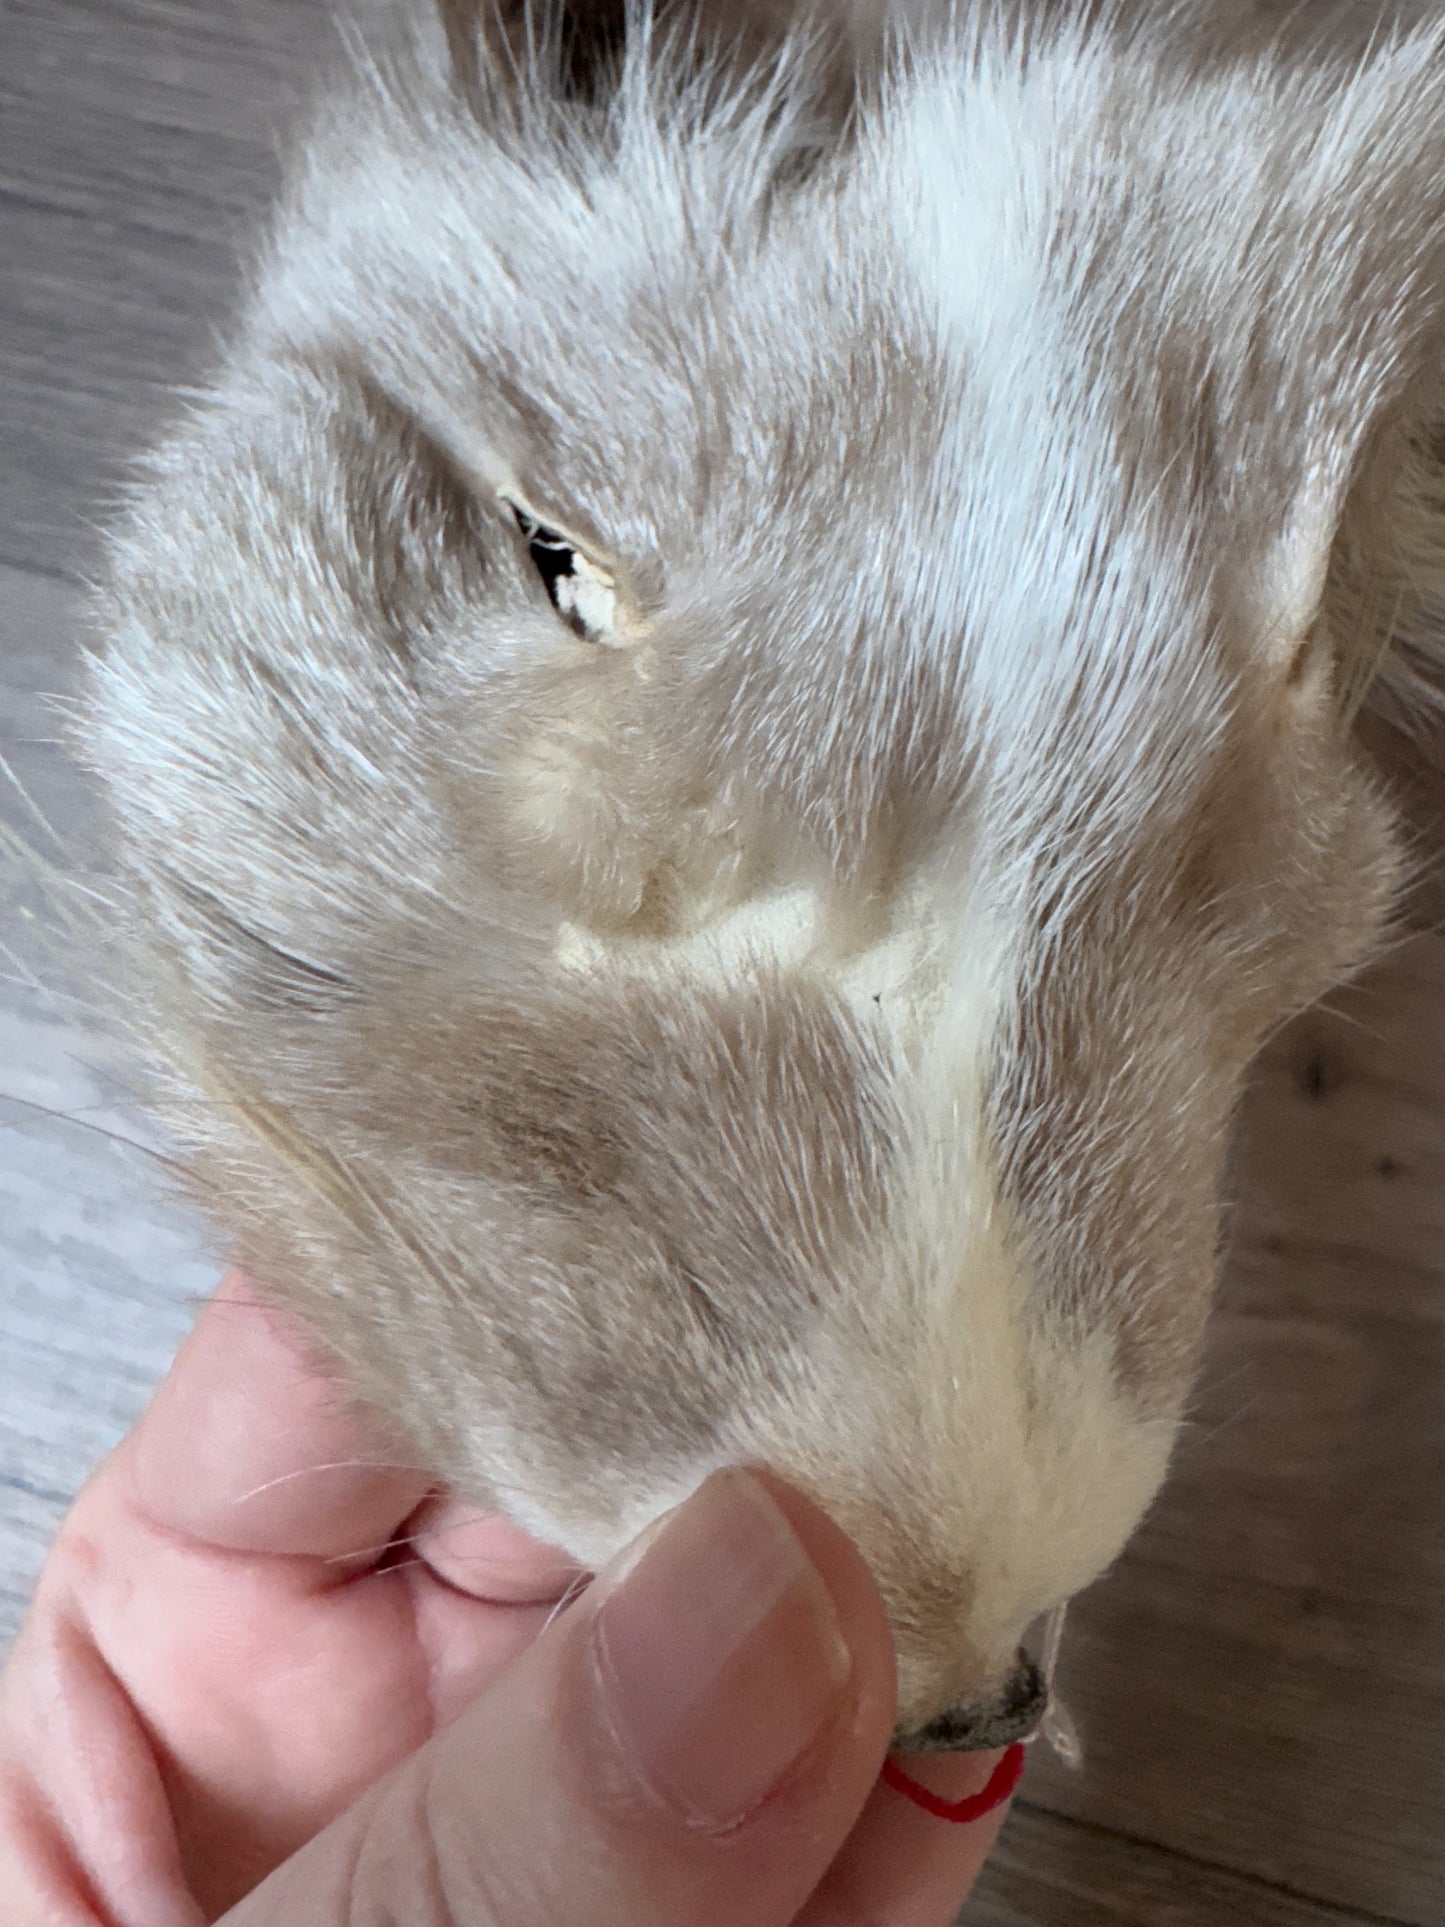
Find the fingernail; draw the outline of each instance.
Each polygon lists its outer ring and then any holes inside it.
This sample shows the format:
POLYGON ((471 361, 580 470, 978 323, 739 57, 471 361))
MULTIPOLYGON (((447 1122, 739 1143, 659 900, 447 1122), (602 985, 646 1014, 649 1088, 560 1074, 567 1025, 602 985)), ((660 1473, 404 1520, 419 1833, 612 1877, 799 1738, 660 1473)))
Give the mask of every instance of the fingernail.
POLYGON ((649 1791, 695 1826, 718 1830, 736 1823, 780 1785, 838 1715, 853 1667, 831 1595, 783 1513, 758 1481, 742 1471, 718 1474, 666 1521, 641 1556, 604 1598, 594 1623, 594 1650, 602 1692, 620 1748, 649 1791))

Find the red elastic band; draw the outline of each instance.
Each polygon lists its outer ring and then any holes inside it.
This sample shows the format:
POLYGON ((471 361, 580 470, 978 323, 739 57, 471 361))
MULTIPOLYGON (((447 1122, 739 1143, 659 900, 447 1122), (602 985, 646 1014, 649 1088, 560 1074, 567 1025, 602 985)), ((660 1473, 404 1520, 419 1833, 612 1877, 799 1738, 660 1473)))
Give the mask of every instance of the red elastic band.
POLYGON ((980 1819, 1007 1801, 1019 1784, 1025 1766, 1025 1749, 1022 1743, 1016 1742, 1007 1748, 984 1788, 975 1794, 953 1801, 938 1795, 909 1776, 892 1756, 885 1760, 881 1776, 884 1783, 934 1817, 957 1824, 966 1824, 980 1819))

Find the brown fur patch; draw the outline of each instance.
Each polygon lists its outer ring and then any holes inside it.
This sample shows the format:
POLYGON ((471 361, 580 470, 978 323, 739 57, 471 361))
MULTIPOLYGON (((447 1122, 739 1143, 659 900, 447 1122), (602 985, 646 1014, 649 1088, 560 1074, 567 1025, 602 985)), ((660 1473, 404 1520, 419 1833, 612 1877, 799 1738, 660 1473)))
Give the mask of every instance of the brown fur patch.
MULTIPOLYGON (((775 1269, 802 1278, 879 1229, 889 1160, 888 1110, 875 1051, 834 998, 805 982, 786 985, 766 977, 728 991, 689 985, 590 987, 585 995, 437 1005, 426 1024, 374 1005, 358 1025, 355 1054, 346 1071, 348 1113, 383 1138, 396 1134, 439 1165, 527 1191, 565 1211, 608 1206, 658 1231, 667 1243, 685 1247, 712 1222, 754 1220, 749 1246, 777 1245, 775 1269)), ((705 1245, 691 1260, 736 1291, 734 1247, 709 1252, 705 1245)), ((826 1286, 821 1274, 802 1288, 806 1300, 826 1286)))

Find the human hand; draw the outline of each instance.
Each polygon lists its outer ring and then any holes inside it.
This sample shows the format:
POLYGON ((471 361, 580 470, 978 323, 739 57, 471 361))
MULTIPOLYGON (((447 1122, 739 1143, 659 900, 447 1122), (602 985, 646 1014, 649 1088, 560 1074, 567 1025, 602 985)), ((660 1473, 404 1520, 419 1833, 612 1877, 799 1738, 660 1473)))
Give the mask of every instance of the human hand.
MULTIPOLYGON (((9 1927, 199 1927, 232 1907, 235 1927, 566 1922, 808 1924, 884 1919, 899 1927, 945 1927, 969 1888, 1001 1824, 1001 1811, 964 1828, 940 1824, 877 1782, 894 1715, 892 1649, 876 1590, 855 1550, 817 1509, 771 1479, 722 1473, 587 1586, 559 1554, 433 1493, 425 1474, 379 1465, 288 1327, 231 1279, 202 1317, 144 1418, 84 1489, 63 1528, 0 1684, 0 1881, 9 1927)), ((984 1785, 995 1759, 967 1755, 918 1765, 928 1784, 955 1799, 984 1785)))

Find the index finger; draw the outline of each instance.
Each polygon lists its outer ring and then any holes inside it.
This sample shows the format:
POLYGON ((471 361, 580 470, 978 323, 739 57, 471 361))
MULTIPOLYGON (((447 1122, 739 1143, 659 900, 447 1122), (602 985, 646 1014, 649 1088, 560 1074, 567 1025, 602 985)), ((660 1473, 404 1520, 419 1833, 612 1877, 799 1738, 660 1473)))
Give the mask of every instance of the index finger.
POLYGON ((398 1464, 370 1436, 319 1353, 237 1273, 230 1273, 206 1307, 122 1452, 128 1458, 134 1502, 151 1523, 213 1547, 249 1553, 306 1555, 326 1559, 374 1556, 425 1498, 433 1483, 423 1468, 398 1464))

